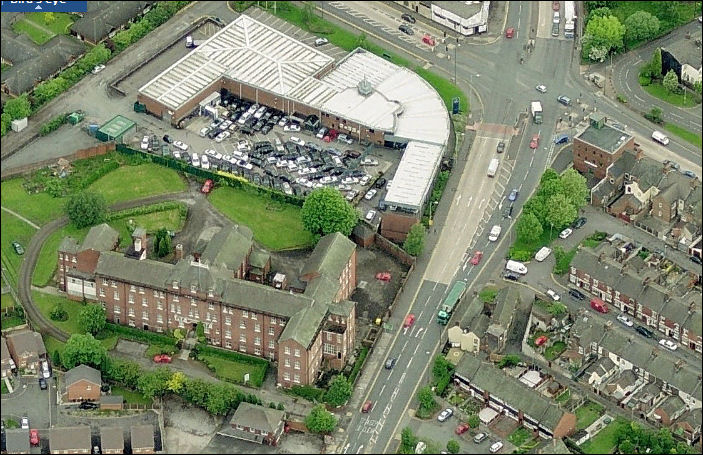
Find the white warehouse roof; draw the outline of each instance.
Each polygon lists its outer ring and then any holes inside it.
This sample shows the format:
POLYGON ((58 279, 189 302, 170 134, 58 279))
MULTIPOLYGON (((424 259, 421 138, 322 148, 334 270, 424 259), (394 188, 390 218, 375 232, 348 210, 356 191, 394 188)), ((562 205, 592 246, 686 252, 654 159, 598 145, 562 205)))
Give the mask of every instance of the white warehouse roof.
POLYGON ((419 210, 430 188, 437 169, 443 155, 443 145, 425 143, 417 141, 410 141, 407 146, 394 176, 391 187, 383 201, 386 206, 397 206, 413 210, 419 210))

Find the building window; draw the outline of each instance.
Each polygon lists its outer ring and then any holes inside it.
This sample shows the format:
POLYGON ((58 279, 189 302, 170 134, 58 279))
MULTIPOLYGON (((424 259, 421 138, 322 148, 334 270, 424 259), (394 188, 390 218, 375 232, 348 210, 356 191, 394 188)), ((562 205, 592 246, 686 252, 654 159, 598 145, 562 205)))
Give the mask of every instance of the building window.
POLYGON ((213 297, 214 295, 213 291, 212 289, 208 289, 208 297, 213 297))
POLYGON ((116 314, 120 314, 121 312, 121 310, 119 306, 115 306, 113 310, 114 313, 116 314))
POLYGON ((229 349, 233 348, 232 347, 231 342, 226 340, 225 343, 225 347, 229 349))
POLYGON ((323 349, 324 354, 331 355, 332 355, 336 354, 336 350, 335 346, 324 342, 323 349))
POLYGON ((191 306, 196 306, 197 304, 196 300, 193 298, 191 298, 190 301, 191 306))
POLYGON ((299 370, 300 370, 300 363, 297 359, 294 363, 294 369, 299 370))
POLYGON ((157 301, 157 310, 163 310, 163 303, 161 301, 157 301))
POLYGON ((284 349, 284 353, 287 355, 290 355, 290 349, 287 345, 284 349))
POLYGON ((246 338, 246 334, 242 333, 243 334, 240 334, 239 340, 241 343, 245 343, 247 342, 246 338))
POLYGON ((194 284, 192 284, 190 288, 190 292, 192 293, 196 293, 197 291, 196 285, 194 284))
POLYGON ((76 263, 77 261, 75 256, 73 256, 71 261, 73 262, 71 263, 76 263))
POLYGON ((290 381, 290 374, 288 372, 284 372, 283 377, 284 380, 286 381, 290 381))
POLYGON ((231 339, 231 330, 225 330, 225 338, 230 339, 231 339))
POLYGON ((208 308, 210 311, 214 311, 214 304, 210 303, 208 304, 208 308))
POLYGON ((143 311, 142 316, 142 317, 144 320, 148 320, 149 318, 149 316, 148 311, 143 311))
POLYGON ((129 294, 128 297, 128 303, 133 304, 134 302, 134 296, 131 294, 129 294))
POLYGON ((273 325, 275 325, 277 321, 275 317, 271 317, 270 319, 270 323, 273 325))
POLYGON ((139 292, 140 294, 144 294, 145 292, 144 288, 143 287, 139 287, 139 292))
POLYGON ((177 289, 179 288, 178 285, 178 281, 173 280, 172 285, 173 289, 177 289))
POLYGON ((239 351, 242 352, 246 352, 246 346, 244 345, 240 345, 239 347, 239 351))
POLYGON ((158 292, 157 290, 153 290, 153 296, 156 298, 158 298, 158 292))
POLYGON ((248 315, 248 311, 244 310, 242 312, 242 316, 243 318, 247 318, 249 317, 248 315))
POLYGON ((284 366, 288 368, 290 367, 290 360, 287 358, 285 358, 284 361, 284 366))
POLYGON ((111 280, 110 283, 111 287, 115 287, 117 286, 115 281, 113 280, 111 280))
POLYGON ((177 295, 173 295, 173 300, 171 301, 175 302, 179 302, 179 296, 177 295))
POLYGON ((163 324, 163 319, 162 315, 158 314, 160 315, 157 315, 157 323, 161 324, 162 322, 163 324))
POLYGON ((231 320, 230 316, 226 316, 225 319, 225 324, 227 325, 231 325, 231 320))
POLYGON ((273 361, 274 359, 275 361, 275 352, 273 351, 269 351, 268 354, 269 359, 273 361))
POLYGON ((240 323, 240 329, 246 329, 246 325, 245 321, 241 320, 240 323))
POLYGON ((142 298, 142 304, 143 306, 147 306, 148 304, 147 298, 148 297, 144 296, 142 298))
POLYGON ((132 317, 136 316, 135 315, 134 309, 130 308, 128 311, 128 315, 132 317))
POLYGON ((119 300, 119 293, 118 291, 114 291, 113 294, 113 299, 115 300, 119 300))
POLYGON ((251 319, 253 320, 257 320, 257 314, 253 312, 251 314, 251 319))
POLYGON ((135 285, 130 285, 130 292, 136 292, 136 288, 135 285))
POLYGON ((300 383, 300 375, 296 374, 295 373, 293 382, 296 383, 300 383))
POLYGON ((259 348, 255 348, 254 353, 257 356, 261 356, 261 349, 259 348))
POLYGON ((268 345, 269 349, 274 349, 274 342, 273 340, 269 340, 268 345))
POLYGON ((59 253, 59 259, 62 260, 63 260, 63 254, 61 253, 59 253))
POLYGON ((255 326, 254 330, 258 333, 261 332, 261 328, 259 323, 256 323, 255 326))
POLYGON ((256 337, 255 340, 254 344, 257 346, 260 346, 261 344, 261 339, 260 337, 256 337))
POLYGON ((100 288, 99 293, 100 297, 105 297, 105 290, 104 288, 100 288))
POLYGON ((269 327, 268 331, 268 335, 270 336, 274 336, 275 332, 274 333, 274 329, 273 327, 269 327))
POLYGON ((294 352, 295 353, 295 357, 300 357, 300 350, 296 348, 294 352))

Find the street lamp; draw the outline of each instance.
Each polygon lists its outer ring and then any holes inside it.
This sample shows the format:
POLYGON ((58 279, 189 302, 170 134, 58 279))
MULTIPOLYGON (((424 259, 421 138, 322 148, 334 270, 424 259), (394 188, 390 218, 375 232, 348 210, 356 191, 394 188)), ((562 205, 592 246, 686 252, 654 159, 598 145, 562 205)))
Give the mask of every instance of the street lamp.
POLYGON ((430 211, 429 216, 429 221, 428 223, 431 227, 433 225, 432 214, 432 207, 437 205, 439 201, 433 201, 429 206, 430 211))

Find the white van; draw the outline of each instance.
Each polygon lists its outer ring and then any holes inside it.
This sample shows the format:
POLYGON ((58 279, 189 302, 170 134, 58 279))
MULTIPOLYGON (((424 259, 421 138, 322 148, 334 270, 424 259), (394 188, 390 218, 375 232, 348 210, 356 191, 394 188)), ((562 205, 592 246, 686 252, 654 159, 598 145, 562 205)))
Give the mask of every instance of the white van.
POLYGON ((665 146, 669 144, 669 138, 665 135, 659 131, 654 131, 652 134, 652 139, 661 144, 665 146))
POLYGON ((209 160, 207 156, 203 154, 201 157, 201 165, 202 169, 210 170, 210 164, 209 160))
POLYGON ((488 237, 489 241, 497 241, 500 235, 502 228, 498 225, 494 225, 491 230, 488 237))
POLYGON ((200 161, 199 156, 197 153, 193 153, 192 156, 192 166, 196 167, 200 167, 200 161))
POLYGON ((536 261, 541 262, 545 260, 551 253, 553 251, 549 248, 547 247, 543 247, 536 253, 535 257, 536 261))
POLYGON ((517 261, 509 260, 508 260, 505 266, 506 270, 514 272, 523 275, 525 275, 528 271, 526 266, 522 263, 517 261))

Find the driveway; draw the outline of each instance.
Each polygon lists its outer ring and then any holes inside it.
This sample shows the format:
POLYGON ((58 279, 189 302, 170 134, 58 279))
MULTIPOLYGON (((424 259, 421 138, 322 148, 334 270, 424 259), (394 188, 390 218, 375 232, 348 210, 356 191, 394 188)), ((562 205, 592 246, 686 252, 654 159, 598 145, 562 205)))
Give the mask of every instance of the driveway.
POLYGON ((56 404, 56 383, 53 376, 47 381, 49 386, 49 390, 41 390, 39 386, 37 376, 33 375, 27 375, 19 378, 19 381, 15 381, 16 387, 12 394, 2 394, 1 406, 2 410, 1 412, 2 418, 6 423, 9 418, 19 423, 22 416, 28 416, 31 428, 35 428, 40 430, 49 428, 57 423, 55 404, 56 404))

